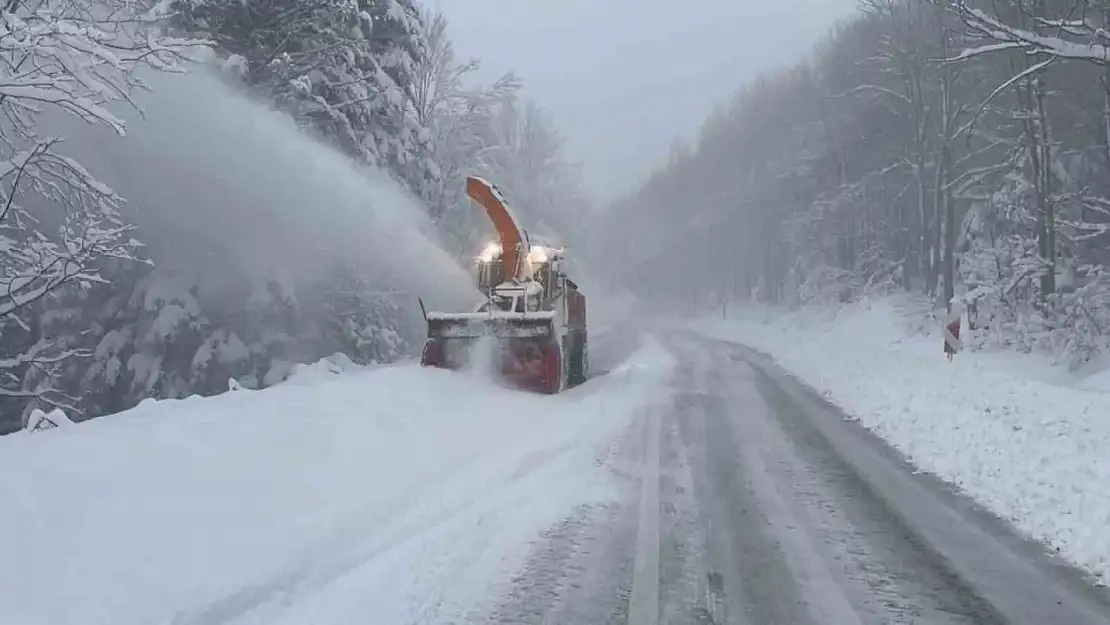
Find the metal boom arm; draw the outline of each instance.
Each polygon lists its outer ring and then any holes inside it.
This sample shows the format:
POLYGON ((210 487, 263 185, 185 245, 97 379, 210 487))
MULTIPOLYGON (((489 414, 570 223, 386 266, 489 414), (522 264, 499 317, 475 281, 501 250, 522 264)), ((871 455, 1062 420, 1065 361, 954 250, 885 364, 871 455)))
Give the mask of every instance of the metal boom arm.
POLYGON ((469 176, 466 182, 466 194, 484 207, 499 236, 502 252, 502 262, 506 272, 506 279, 521 280, 527 275, 526 259, 528 254, 526 233, 521 229, 507 202, 496 186, 481 178, 469 176))

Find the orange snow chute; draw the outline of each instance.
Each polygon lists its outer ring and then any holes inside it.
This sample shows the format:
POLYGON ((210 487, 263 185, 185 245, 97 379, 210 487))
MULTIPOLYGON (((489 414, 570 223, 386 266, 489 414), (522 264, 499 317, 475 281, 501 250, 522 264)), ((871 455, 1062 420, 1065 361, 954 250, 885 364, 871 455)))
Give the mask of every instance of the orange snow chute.
POLYGON ((502 255, 502 265, 506 271, 505 278, 519 280, 523 278, 524 270, 522 259, 526 257, 525 238, 502 195, 494 185, 483 179, 470 175, 466 181, 466 194, 484 207, 499 236, 502 255))

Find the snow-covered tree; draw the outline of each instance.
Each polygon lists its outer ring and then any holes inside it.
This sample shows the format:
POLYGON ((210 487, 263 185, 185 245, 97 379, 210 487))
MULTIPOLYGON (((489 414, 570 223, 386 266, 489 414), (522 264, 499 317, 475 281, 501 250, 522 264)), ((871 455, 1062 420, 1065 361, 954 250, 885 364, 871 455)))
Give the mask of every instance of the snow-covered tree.
MULTIPOLYGON (((36 305, 69 284, 82 289, 103 281, 97 266, 104 259, 135 259, 140 245, 119 213, 124 199, 92 176, 81 164, 56 150, 63 138, 41 134, 38 117, 46 110, 67 114, 124 134, 124 124, 108 107, 114 101, 127 101, 132 89, 140 84, 136 72, 142 67, 174 71, 188 52, 202 42, 165 36, 160 30, 165 20, 160 4, 135 0, 104 0, 94 3, 71 0, 11 1, 0 16, 0 232, 0 337, 5 348, 19 344, 18 334, 32 333, 38 322, 29 318, 36 305)), ((48 380, 67 358, 89 355, 79 350, 63 348, 51 335, 38 335, 24 350, 7 352, 0 361, 1 393, 38 400, 51 406, 68 404, 48 380), (34 387, 24 389, 17 384, 29 368, 45 373, 34 387)))
POLYGON ((499 111, 517 98, 521 85, 520 81, 510 72, 490 85, 473 85, 466 82, 480 67, 480 61, 458 62, 447 31, 448 23, 443 13, 428 14, 424 17, 428 53, 415 69, 414 103, 418 117, 431 134, 431 156, 437 166, 440 176, 426 197, 430 214, 442 234, 462 258, 470 254, 480 235, 474 230, 481 228, 464 193, 465 176, 479 171, 480 156, 499 145, 494 126, 499 111))
POLYGON ((620 278, 640 295, 663 304, 673 300, 713 302, 722 290, 795 303, 849 300, 899 287, 943 305, 958 298, 973 311, 972 345, 990 344, 1049 350, 1074 367, 1110 347, 1107 271, 1110 261, 1110 66, 1105 54, 1110 5, 1092 0, 867 0, 859 16, 836 27, 807 62, 760 77, 709 117, 696 146, 659 168, 641 187, 607 211, 609 244, 638 251, 620 278))
MULTIPOLYGON (((322 343, 328 351, 343 353, 355 363, 365 365, 390 363, 413 354, 413 346, 418 344, 421 329, 414 326, 415 316, 403 309, 405 300, 412 300, 412 295, 392 289, 383 289, 349 266, 337 266, 320 286, 319 305, 322 310, 321 318, 325 320, 321 330, 322 343)), ((415 301, 408 304, 414 307, 415 301)))
POLYGON ((174 23, 180 30, 213 38, 232 66, 240 69, 244 81, 269 94, 277 105, 293 114, 300 123, 327 138, 353 158, 394 175, 420 197, 426 197, 440 175, 430 153, 431 138, 414 105, 418 69, 427 53, 424 27, 416 5, 409 0, 173 0, 179 16, 174 23))

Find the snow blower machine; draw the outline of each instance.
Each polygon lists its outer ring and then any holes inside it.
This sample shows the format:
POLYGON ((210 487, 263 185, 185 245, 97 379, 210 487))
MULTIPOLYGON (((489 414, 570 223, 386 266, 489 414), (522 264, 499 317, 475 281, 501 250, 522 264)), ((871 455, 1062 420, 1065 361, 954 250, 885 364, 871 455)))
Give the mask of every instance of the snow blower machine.
POLYGON ((472 263, 472 275, 485 299, 469 313, 425 312, 428 330, 421 360, 422 365, 457 370, 485 359, 495 375, 513 387, 552 395, 584 382, 588 375, 588 359, 585 297, 565 272, 564 249, 532 241, 526 231, 521 228, 504 197, 496 186, 480 178, 467 177, 466 194, 484 208, 498 235, 472 263), (487 349, 493 353, 482 358, 476 352, 487 349))

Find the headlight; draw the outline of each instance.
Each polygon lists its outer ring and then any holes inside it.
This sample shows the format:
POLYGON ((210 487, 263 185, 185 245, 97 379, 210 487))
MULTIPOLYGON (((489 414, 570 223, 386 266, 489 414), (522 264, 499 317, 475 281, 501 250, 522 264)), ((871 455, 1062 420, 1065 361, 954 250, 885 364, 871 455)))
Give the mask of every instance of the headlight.
POLYGON ((548 258, 547 249, 540 247, 533 247, 530 251, 528 259, 533 263, 542 263, 547 262, 548 258))
POLYGON ((488 263, 493 261, 495 257, 501 253, 501 247, 499 242, 490 242, 484 249, 479 257, 482 262, 488 263))

